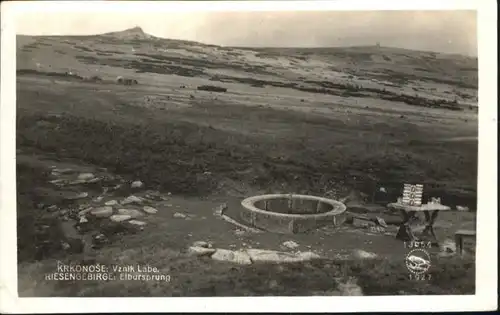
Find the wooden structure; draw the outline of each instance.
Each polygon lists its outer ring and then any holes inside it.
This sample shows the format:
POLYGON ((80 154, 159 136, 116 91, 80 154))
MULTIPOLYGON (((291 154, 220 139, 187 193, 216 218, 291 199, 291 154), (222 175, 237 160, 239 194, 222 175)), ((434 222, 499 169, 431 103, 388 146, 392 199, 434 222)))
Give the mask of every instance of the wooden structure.
POLYGON ((455 234, 455 240, 457 248, 457 253, 461 255, 463 254, 463 242, 464 238, 475 238, 476 236, 476 231, 470 230, 457 230, 455 234))
POLYGON ((452 209, 450 207, 439 204, 430 203, 419 206, 409 206, 405 204, 401 203, 392 203, 388 205, 389 208, 396 209, 400 210, 403 219, 396 237, 402 240, 409 241, 416 240, 410 226, 411 221, 416 218, 416 213, 423 212, 425 216, 426 225, 422 235, 428 235, 432 237, 434 242, 437 242, 437 238, 434 232, 433 227, 440 211, 447 211, 452 209))

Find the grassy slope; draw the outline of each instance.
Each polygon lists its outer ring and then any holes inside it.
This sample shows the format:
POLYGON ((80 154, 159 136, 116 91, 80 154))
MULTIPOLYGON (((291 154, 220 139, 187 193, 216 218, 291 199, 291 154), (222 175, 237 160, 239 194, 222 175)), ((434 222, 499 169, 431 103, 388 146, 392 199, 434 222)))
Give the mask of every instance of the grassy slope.
POLYGON ((399 183, 404 180, 422 182, 428 186, 427 193, 443 195, 444 202, 475 205, 476 142, 445 142, 433 141, 440 136, 449 136, 446 130, 428 129, 404 120, 391 120, 381 126, 376 117, 358 115, 352 120, 280 111, 268 108, 253 108, 204 102, 196 108, 176 114, 193 119, 199 123, 184 122, 170 112, 165 113, 129 106, 119 92, 109 94, 109 100, 84 88, 71 88, 72 102, 81 104, 78 109, 61 104, 49 105, 52 99, 58 103, 58 96, 50 89, 39 90, 37 99, 29 88, 19 90, 18 145, 30 145, 49 152, 54 151, 62 156, 79 158, 137 178, 148 178, 153 185, 176 193, 203 194, 213 192, 216 182, 225 177, 245 181, 259 189, 270 187, 320 194, 325 187, 348 186, 371 193, 372 183, 377 182, 394 189, 393 194, 399 194, 399 183), (218 128, 216 121, 228 121, 229 118, 237 131, 238 126, 271 130, 278 125, 287 130, 282 136, 270 133, 265 137, 252 132, 246 133, 229 132, 218 128), (68 114, 50 119, 54 125, 38 126, 36 122, 44 119, 44 112, 52 106, 68 114), (250 169, 254 176, 242 178, 238 173, 250 169), (211 178, 201 178, 197 175, 206 171, 214 173, 211 178), (118 114, 109 101, 122 104, 118 114), (199 117, 194 116, 194 111, 203 112, 204 106, 210 110, 199 117), (206 120, 214 120, 214 126, 201 125, 206 120), (106 105, 99 107, 103 99, 106 105))
POLYGON ((18 68, 57 71, 75 70, 85 75, 96 74, 91 71, 96 67, 109 66, 125 69, 130 73, 166 74, 209 79, 215 81, 244 82, 248 84, 283 86, 298 90, 324 94, 348 96, 369 96, 375 94, 386 99, 402 101, 417 106, 447 106, 451 108, 477 107, 477 58, 391 48, 364 47, 297 49, 292 48, 276 49, 245 49, 213 46, 190 42, 151 38, 145 35, 137 37, 137 31, 131 31, 103 36, 65 37, 18 37, 18 68))

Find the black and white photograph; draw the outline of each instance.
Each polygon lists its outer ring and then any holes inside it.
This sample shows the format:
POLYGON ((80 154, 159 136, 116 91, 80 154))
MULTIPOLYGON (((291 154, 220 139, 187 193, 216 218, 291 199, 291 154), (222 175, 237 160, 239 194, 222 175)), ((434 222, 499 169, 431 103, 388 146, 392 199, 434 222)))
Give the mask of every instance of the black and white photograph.
MULTIPOLYGON (((15 176, 3 185, 1 199, 9 199, 9 223, 2 218, 2 230, 12 229, 16 270, 6 272, 17 282, 12 294, 21 298, 165 297, 172 298, 260 297, 475 296, 480 290, 479 252, 496 268, 496 186, 480 185, 478 169, 488 177, 490 164, 480 167, 479 142, 495 151, 490 157, 496 165, 496 139, 479 139, 482 121, 496 126, 496 117, 479 118, 484 108, 496 107, 495 99, 479 97, 484 81, 478 77, 482 56, 479 47, 480 34, 478 9, 357 9, 353 0, 350 9, 322 9, 321 1, 311 1, 310 10, 271 9, 223 9, 222 2, 200 2, 197 10, 141 9, 139 1, 108 3, 101 8, 75 10, 78 3, 46 2, 56 9, 42 11, 43 5, 25 6, 11 18, 15 48, 15 75, 12 108, 12 133, 1 138, 11 138, 13 157, 2 158, 2 168, 15 176), (478 233, 494 242, 479 250, 478 233)), ((2 57, 2 73, 11 64, 2 57)))

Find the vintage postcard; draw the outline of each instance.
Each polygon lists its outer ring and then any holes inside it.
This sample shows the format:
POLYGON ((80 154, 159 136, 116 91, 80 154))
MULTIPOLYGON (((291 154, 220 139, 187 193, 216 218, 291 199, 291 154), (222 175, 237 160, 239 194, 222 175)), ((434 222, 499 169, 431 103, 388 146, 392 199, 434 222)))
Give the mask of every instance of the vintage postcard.
POLYGON ((1 159, 1 216, 0 305, 3 312, 15 313, 244 311, 320 312, 494 310, 497 306, 497 208, 496 153, 497 99, 496 2, 492 1, 218 1, 144 2, 140 1, 2 2, 1 159))

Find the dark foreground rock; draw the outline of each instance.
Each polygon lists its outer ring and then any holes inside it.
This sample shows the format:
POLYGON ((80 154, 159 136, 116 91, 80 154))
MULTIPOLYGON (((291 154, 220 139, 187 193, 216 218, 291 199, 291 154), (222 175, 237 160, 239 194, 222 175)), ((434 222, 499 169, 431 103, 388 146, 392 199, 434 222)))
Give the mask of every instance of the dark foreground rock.
POLYGON ((216 86, 206 85, 201 85, 203 86, 198 86, 197 89, 198 90, 210 91, 215 92, 227 92, 227 88, 220 87, 216 86))

